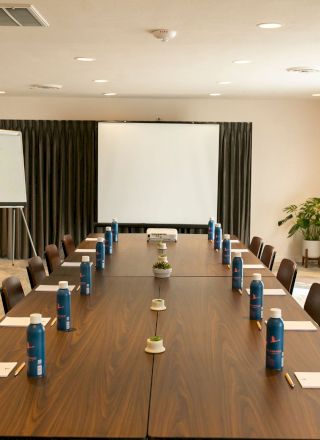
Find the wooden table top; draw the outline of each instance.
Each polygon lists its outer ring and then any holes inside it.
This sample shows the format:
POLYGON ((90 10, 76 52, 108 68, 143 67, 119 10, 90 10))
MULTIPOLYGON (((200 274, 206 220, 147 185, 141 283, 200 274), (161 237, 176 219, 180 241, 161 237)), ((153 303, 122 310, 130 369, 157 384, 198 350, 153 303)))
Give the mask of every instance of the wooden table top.
MULTIPOLYGON (((242 295, 230 289, 230 282, 225 278, 173 278, 162 283, 160 293, 166 301, 167 310, 158 314, 157 334, 164 337, 165 353, 155 356, 152 387, 149 428, 149 436, 153 438, 197 438, 320 439, 320 390, 302 389, 295 378, 293 371, 320 371, 320 332, 285 332, 284 372, 271 373, 265 369, 265 345, 266 333, 265 324, 260 332, 255 323, 249 320, 249 297, 246 293, 242 295), (294 389, 290 388, 284 377, 285 372, 289 372, 296 385, 294 389)), ((309 316, 300 308, 290 294, 284 296, 264 296, 265 320, 271 307, 281 307, 285 320, 310 320, 309 316)), ((264 278, 265 287, 281 288, 280 283, 274 278, 264 278)), ((251 280, 245 278, 246 288, 251 280)))
MULTIPOLYGON (((71 437, 146 438, 153 358, 144 352, 147 338, 155 334, 156 314, 150 310, 151 299, 158 295, 159 289, 157 282, 151 278, 111 278, 101 277, 95 280, 94 294, 87 297, 76 293, 72 293, 72 326, 76 329, 69 333, 58 332, 55 326, 50 328, 50 322, 46 328, 47 376, 43 379, 27 379, 26 368, 15 378, 12 373, 8 378, 0 379, 0 436, 55 437, 71 437)), ((1 361, 24 361, 26 357, 26 329, 0 327, 1 361)), ((27 316, 31 313, 40 312, 46 317, 55 317, 56 293, 32 292, 10 312, 8 316, 27 316)), ((56 284, 60 279, 53 275, 45 281, 49 284, 56 284)))
MULTIPOLYGON (((221 264, 222 255, 221 251, 215 253, 212 243, 208 242, 207 235, 201 234, 180 234, 177 243, 167 243, 168 248, 167 252, 168 260, 172 267, 172 277, 205 276, 232 276, 231 270, 221 264)), ((155 242, 147 242, 146 238, 146 234, 119 234, 119 242, 113 245, 113 254, 106 257, 106 268, 104 272, 107 276, 153 276, 152 266, 157 259, 158 254, 155 242)), ((254 256, 251 252, 241 253, 245 264, 262 264, 260 260, 254 256)), ((275 276, 266 268, 264 269, 244 269, 244 276, 252 276, 252 274, 261 270, 264 276, 275 276)), ((80 243, 79 248, 86 248, 91 249, 95 248, 96 242, 88 241, 84 241, 80 243)), ((81 261, 82 253, 75 253, 66 259, 66 261, 81 261)), ((232 243, 232 249, 245 248, 245 245, 241 243, 232 243)), ((95 254, 89 254, 91 261, 95 262, 95 254)), ((102 234, 90 234, 90 237, 95 237, 102 236, 102 234)), ((64 274, 64 268, 61 266, 60 273, 64 274)))

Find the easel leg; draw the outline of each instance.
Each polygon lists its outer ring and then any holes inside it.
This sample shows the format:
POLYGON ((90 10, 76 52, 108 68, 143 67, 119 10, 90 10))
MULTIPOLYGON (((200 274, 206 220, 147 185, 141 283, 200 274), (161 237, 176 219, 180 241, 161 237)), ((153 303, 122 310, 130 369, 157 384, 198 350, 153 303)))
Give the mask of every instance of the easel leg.
POLYGON ((16 211, 14 207, 12 210, 12 266, 14 266, 15 256, 15 215, 16 211))
POLYGON ((25 224, 28 235, 33 251, 34 255, 37 256, 37 255, 34 245, 31 235, 26 219, 22 208, 20 206, 20 211, 25 224))

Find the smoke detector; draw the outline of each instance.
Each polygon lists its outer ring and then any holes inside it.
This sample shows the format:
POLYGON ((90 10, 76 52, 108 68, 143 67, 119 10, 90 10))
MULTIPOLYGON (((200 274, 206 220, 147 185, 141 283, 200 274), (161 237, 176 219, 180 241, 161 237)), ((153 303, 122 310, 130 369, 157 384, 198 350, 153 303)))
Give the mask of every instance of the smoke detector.
POLYGON ((19 27, 29 26, 46 27, 50 25, 41 14, 37 10, 33 5, 27 4, 9 4, 0 4, 0 26, 21 26, 19 27))
POLYGON ((286 69, 288 72, 307 73, 319 73, 320 71, 320 67, 316 66, 297 66, 295 67, 290 67, 286 69))
POLYGON ((36 89, 53 90, 58 90, 62 89, 62 85, 54 84, 34 84, 30 86, 30 89, 36 89))
POLYGON ((159 29, 157 30, 153 30, 152 33, 154 36, 156 38, 162 41, 163 42, 167 42, 175 38, 177 33, 175 30, 163 29, 159 29))

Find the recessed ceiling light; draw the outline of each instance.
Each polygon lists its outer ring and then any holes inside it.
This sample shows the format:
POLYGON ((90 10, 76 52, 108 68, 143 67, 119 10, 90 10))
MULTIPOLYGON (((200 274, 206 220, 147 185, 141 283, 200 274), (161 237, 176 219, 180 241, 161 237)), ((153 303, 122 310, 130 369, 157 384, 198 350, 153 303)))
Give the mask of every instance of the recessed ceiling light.
POLYGON ((95 58, 87 57, 75 57, 75 60, 80 61, 89 62, 97 60, 95 58))
POLYGON ((279 23, 261 23, 257 24, 257 27, 264 29, 277 29, 282 27, 283 26, 279 23))
POLYGON ((228 85, 232 83, 229 81, 220 81, 218 82, 217 83, 217 84, 222 85, 228 85))
POLYGON ((209 96, 221 96, 221 93, 209 93, 209 96))
POLYGON ((114 96, 118 93, 110 92, 108 93, 103 93, 104 96, 114 96))
POLYGON ((314 97, 320 97, 320 93, 316 93, 311 95, 314 97))
POLYGON ((6 91, 0 91, 0 94, 6 94, 6 91))
POLYGON ((96 80, 92 80, 96 83, 106 83, 109 81, 105 79, 94 79, 96 80))
POLYGON ((238 60, 234 60, 233 63, 236 64, 249 64, 253 62, 250 60, 240 59, 238 60))

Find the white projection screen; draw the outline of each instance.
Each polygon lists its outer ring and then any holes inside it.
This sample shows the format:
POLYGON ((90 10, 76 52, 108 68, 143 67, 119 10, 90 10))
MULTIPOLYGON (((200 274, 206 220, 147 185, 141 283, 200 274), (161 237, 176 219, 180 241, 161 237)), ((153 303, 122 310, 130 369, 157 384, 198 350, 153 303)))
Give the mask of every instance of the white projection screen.
POLYGON ((206 224, 210 216, 216 218, 217 206, 219 133, 219 125, 208 123, 136 123, 100 122, 98 128, 98 223, 109 223, 115 216, 119 223, 142 224, 177 224, 199 225, 206 224))

